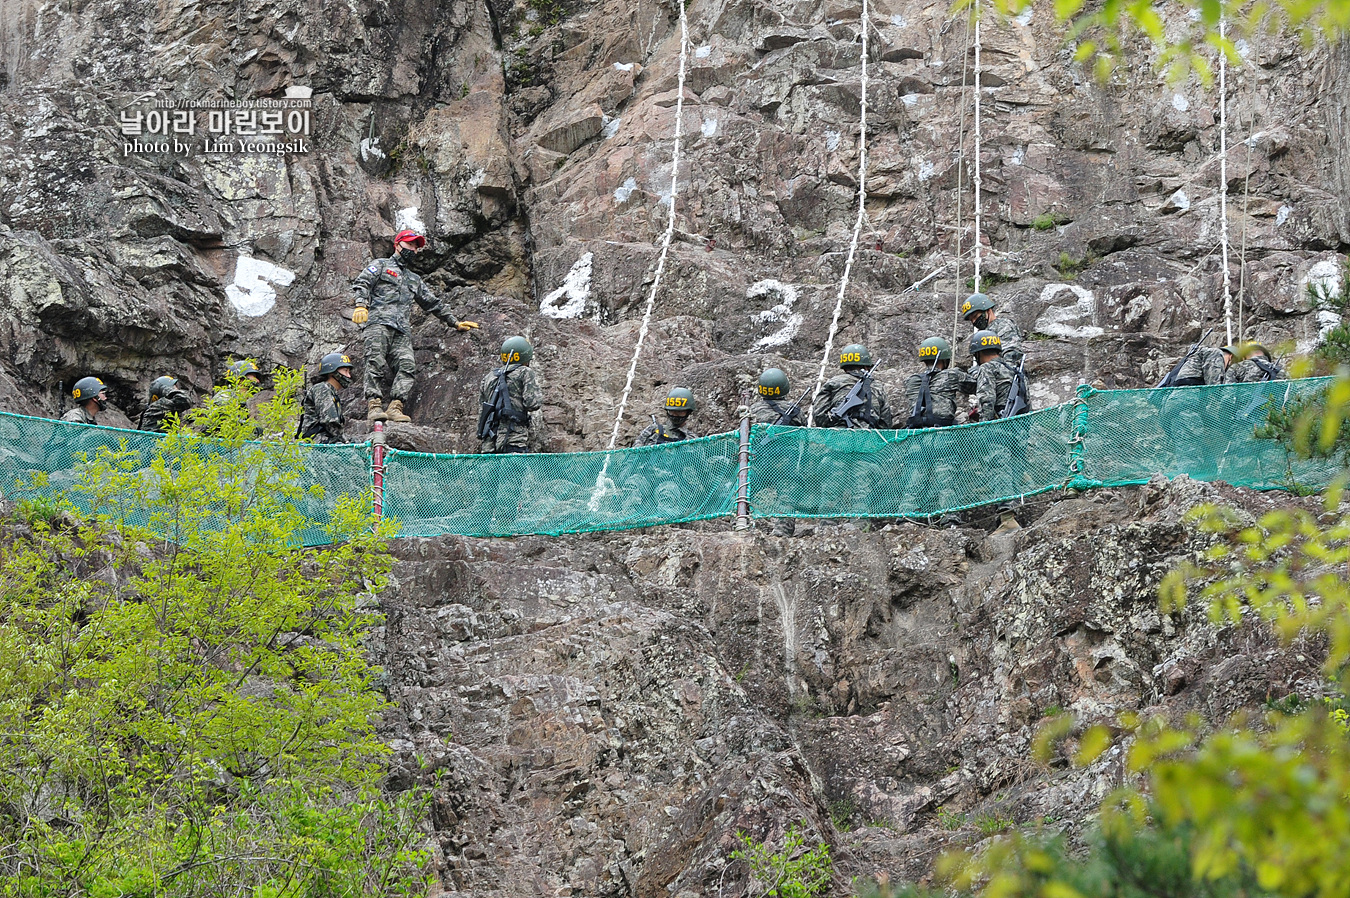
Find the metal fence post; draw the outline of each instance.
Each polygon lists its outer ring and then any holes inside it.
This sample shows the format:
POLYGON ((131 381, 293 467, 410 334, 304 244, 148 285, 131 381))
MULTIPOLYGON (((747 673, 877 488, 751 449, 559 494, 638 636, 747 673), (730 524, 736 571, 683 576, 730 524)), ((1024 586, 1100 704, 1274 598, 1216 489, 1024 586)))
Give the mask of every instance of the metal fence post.
POLYGON ((373 508, 377 527, 383 516, 383 501, 385 465, 384 463, 386 446, 382 422, 375 422, 373 426, 372 440, 373 454, 372 479, 373 497, 373 508))
POLYGON ((742 405, 739 441, 739 459, 737 515, 736 530, 745 530, 751 528, 751 516, 748 485, 750 424, 748 407, 742 405))

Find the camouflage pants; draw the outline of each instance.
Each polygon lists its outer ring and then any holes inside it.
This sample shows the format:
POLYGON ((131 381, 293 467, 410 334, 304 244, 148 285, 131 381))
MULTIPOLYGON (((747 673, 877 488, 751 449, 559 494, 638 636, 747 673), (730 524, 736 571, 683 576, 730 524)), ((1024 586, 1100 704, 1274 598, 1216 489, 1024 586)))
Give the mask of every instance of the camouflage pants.
POLYGON ((410 335, 384 325, 371 324, 366 326, 364 334, 365 373, 364 384, 366 399, 385 397, 384 385, 392 362, 394 370, 393 382, 388 392, 388 398, 407 402, 414 384, 415 362, 412 343, 410 335))

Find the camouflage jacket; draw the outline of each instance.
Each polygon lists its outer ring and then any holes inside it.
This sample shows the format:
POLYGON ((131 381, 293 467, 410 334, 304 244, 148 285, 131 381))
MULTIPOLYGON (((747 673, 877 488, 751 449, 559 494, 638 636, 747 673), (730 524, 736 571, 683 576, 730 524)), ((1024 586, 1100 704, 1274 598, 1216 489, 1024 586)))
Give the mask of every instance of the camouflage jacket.
POLYGON ((96 425, 97 421, 81 406, 72 407, 61 416, 60 420, 65 422, 96 425))
POLYGON ((1009 399, 1018 368, 1003 358, 999 357, 977 366, 972 372, 975 382, 975 394, 979 403, 980 420, 984 421, 995 420, 1001 417, 1009 399))
POLYGON ((663 425, 657 422, 653 415, 653 423, 643 430, 639 435, 634 445, 640 447, 681 441, 693 438, 694 434, 682 426, 676 424, 671 419, 667 418, 667 423, 663 425))
MULTIPOLYGON (((834 416, 831 410, 842 403, 854 386, 862 378, 849 373, 843 373, 830 379, 823 387, 813 406, 816 426, 835 428, 848 426, 848 422, 834 416)), ((852 422, 854 428, 877 429, 891 429, 892 417, 884 390, 874 377, 872 381, 871 400, 868 407, 869 414, 855 415, 852 422)))
POLYGON ((300 436, 310 438, 316 443, 332 444, 345 442, 342 428, 343 416, 340 400, 336 390, 325 380, 311 385, 302 393, 301 404, 300 436))
MULTIPOLYGON (((961 394, 970 394, 974 389, 974 382, 969 374, 959 369, 950 367, 944 370, 934 371, 929 377, 930 417, 951 420, 941 426, 957 423, 957 416, 963 405, 961 394)), ((905 404, 902 410, 907 417, 907 426, 918 426, 912 419, 921 390, 923 377, 929 374, 926 370, 909 376, 905 383, 905 404)))
POLYGON ((369 309, 368 325, 383 325, 404 333, 410 333, 412 308, 414 302, 452 327, 458 324, 457 319, 442 307, 441 301, 427 288, 421 277, 396 258, 375 259, 352 283, 357 307, 369 309))
MULTIPOLYGON (((781 417, 788 412, 792 405, 792 401, 767 399, 761 396, 750 407, 750 418, 752 423, 777 425, 781 417)), ((806 422, 806 413, 803 408, 799 406, 782 426, 804 426, 806 422)))
POLYGON ((1219 348, 1200 346, 1188 347, 1189 354, 1177 375, 1177 380, 1198 379, 1205 385, 1222 384, 1225 378, 1225 365, 1223 352, 1219 348), (1190 353, 1191 348, 1196 351, 1190 353))
POLYGON ((1011 315, 1000 315, 990 322, 989 329, 999 336, 1001 344, 1003 358, 1011 363, 1014 368, 1021 364, 1025 354, 1022 348, 1022 336, 1018 327, 1011 315))
POLYGON ((191 407, 191 399, 187 392, 180 390, 175 390, 149 404, 141 416, 138 426, 139 430, 165 430, 166 420, 171 413, 181 415, 191 407))
POLYGON ((1225 375, 1225 383, 1252 383, 1287 379, 1285 373, 1275 364, 1263 358, 1259 359, 1252 358, 1231 365, 1225 375), (1262 368, 1258 361, 1264 364, 1268 370, 1262 368))
MULTIPOLYGON (((543 397, 542 387, 533 370, 525 365, 511 365, 505 369, 508 395, 512 408, 527 420, 523 421, 500 420, 494 436, 480 439, 480 453, 498 453, 508 449, 536 451, 542 448, 544 435, 541 409, 543 397)), ((479 400, 483 403, 492 403, 497 391, 499 375, 504 369, 498 368, 486 374, 481 383, 479 400)))

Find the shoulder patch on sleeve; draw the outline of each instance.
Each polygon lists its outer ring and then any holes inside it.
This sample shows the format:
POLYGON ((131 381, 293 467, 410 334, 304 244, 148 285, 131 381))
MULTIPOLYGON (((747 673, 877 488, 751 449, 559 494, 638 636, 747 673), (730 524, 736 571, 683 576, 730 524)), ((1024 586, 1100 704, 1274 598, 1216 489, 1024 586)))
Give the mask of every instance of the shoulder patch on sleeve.
POLYGON ((378 262, 367 267, 367 271, 371 273, 378 273, 380 269, 378 262))

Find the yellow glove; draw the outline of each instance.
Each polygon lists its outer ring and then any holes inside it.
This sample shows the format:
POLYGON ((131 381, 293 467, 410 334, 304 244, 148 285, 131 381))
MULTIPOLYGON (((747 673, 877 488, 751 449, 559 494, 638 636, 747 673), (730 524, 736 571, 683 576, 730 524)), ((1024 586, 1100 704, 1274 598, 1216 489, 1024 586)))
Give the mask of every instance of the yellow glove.
POLYGON ((461 321, 456 325, 458 331, 467 331, 471 329, 477 329, 481 326, 478 323, 469 321, 461 321))
POLYGON ((356 307, 353 312, 351 320, 358 325, 366 323, 368 319, 368 312, 366 308, 362 307, 356 307))

